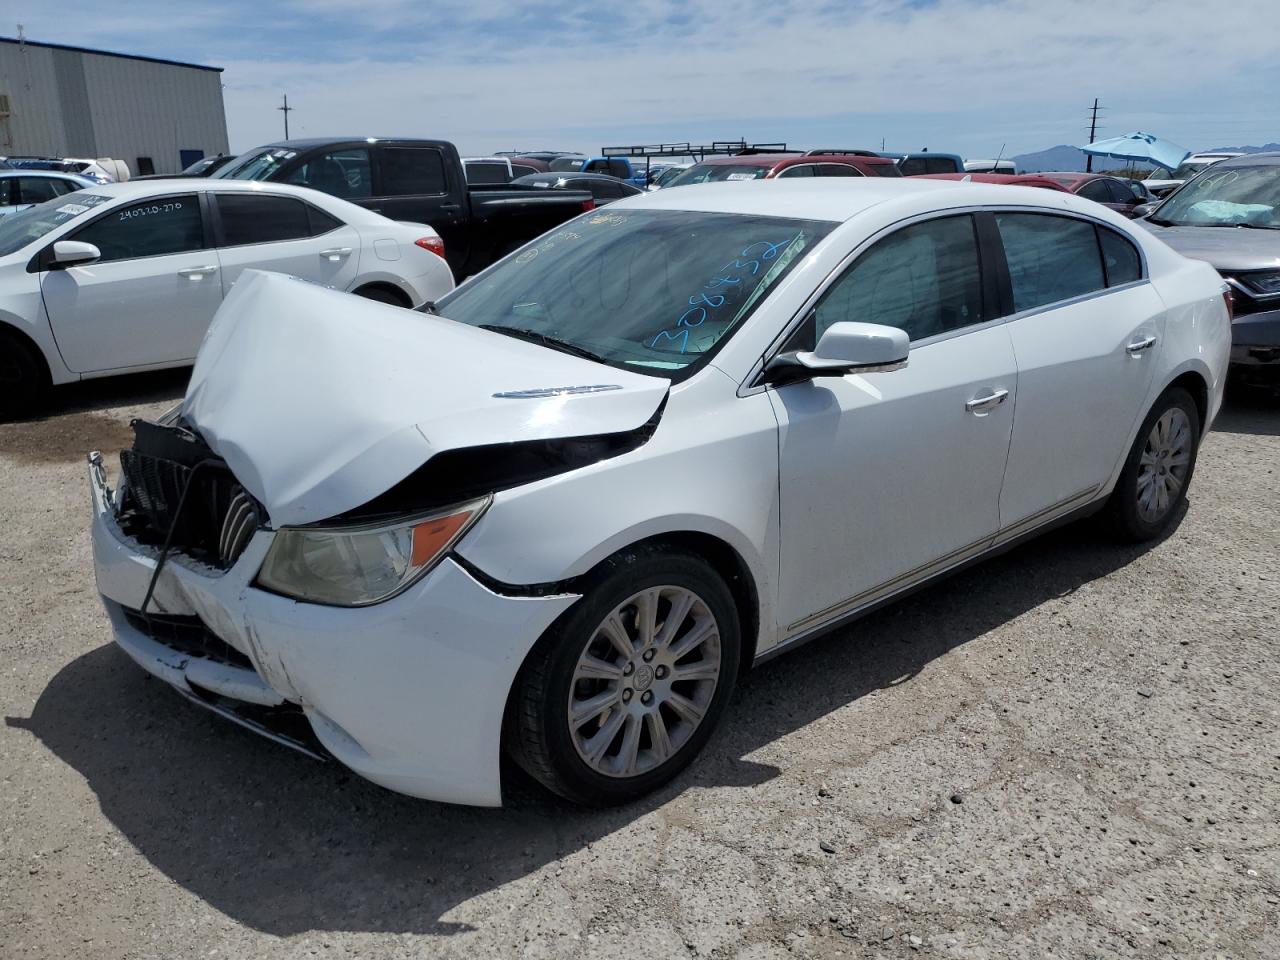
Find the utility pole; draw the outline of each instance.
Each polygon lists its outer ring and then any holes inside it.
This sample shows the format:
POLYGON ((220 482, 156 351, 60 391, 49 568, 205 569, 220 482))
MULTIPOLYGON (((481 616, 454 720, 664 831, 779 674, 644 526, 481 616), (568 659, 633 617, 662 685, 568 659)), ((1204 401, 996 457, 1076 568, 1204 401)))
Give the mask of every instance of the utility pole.
POLYGON ((288 140, 289 136, 288 113, 297 108, 288 107, 287 94, 283 95, 283 106, 276 108, 284 113, 284 138, 288 140))
MULTIPOLYGON (((1090 144, 1094 143, 1096 138, 1096 125, 1099 106, 1098 98, 1095 98, 1092 109, 1089 139, 1090 144)), ((1086 172, 1092 172, 1092 165, 1093 157, 1090 153, 1087 157, 1086 172)))

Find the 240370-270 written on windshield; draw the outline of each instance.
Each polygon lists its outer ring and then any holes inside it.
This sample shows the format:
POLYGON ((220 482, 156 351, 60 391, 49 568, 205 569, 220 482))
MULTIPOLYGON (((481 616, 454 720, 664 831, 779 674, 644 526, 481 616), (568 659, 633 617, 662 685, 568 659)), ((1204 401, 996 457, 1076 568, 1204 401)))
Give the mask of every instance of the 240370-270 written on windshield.
POLYGON ((715 275, 704 285, 704 290, 719 291, 714 293, 701 292, 688 297, 687 307, 671 329, 665 329, 656 334, 648 344, 651 349, 656 349, 659 342, 679 343, 679 353, 686 353, 691 332, 703 325, 709 318, 715 320, 731 294, 744 295, 748 290, 751 278, 758 277, 764 265, 777 260, 780 254, 799 238, 798 234, 794 237, 780 242, 758 241, 745 246, 734 259, 716 270, 715 275))

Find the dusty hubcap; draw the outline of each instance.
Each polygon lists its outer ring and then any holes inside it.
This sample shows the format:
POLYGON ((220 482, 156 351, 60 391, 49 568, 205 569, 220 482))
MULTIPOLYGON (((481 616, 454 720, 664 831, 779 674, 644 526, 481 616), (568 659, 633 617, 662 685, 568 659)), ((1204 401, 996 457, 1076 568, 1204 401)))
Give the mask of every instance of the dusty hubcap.
POLYGON ((1137 480, 1137 510, 1141 519, 1149 523, 1157 521, 1169 511, 1182 492, 1190 465, 1193 440, 1189 419, 1181 408, 1175 407, 1168 410, 1158 419, 1148 436, 1141 456, 1137 480))
POLYGON ((721 646, 717 623, 705 602, 692 591, 676 586, 659 586, 637 593, 612 610, 597 627, 579 659, 570 689, 567 717, 576 750, 583 761, 600 774, 627 778, 654 769, 678 751, 699 727, 712 700, 720 672, 721 646))

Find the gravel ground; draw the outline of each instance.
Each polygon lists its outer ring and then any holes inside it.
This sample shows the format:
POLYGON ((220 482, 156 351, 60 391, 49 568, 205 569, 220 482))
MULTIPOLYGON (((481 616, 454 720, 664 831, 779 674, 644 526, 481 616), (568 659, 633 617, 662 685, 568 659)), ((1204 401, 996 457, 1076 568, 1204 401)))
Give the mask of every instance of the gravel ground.
POLYGON ((505 811, 456 808, 403 798, 279 747, 191 707, 115 651, 93 587, 83 451, 120 449, 131 416, 159 414, 183 389, 181 373, 78 386, 49 420, 0 426, 0 947, 0 958, 369 957, 682 957, 1207 958, 1280 958, 1280 664, 1274 639, 1280 612, 1280 404, 1232 400, 1203 449, 1189 512, 1173 536, 1147 549, 1110 546, 1087 523, 1058 531, 770 664, 746 681, 719 734, 694 768, 649 801, 621 810, 584 813, 519 782, 505 811))

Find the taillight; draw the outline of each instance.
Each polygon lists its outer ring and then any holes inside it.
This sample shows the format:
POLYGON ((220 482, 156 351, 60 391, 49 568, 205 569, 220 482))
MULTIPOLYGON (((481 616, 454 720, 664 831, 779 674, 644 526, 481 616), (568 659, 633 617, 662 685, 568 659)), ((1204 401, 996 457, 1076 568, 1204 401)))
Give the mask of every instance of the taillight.
POLYGON ((593 199, 588 199, 582 202, 582 212, 588 212, 595 209, 596 205, 593 199))
POLYGON ((1224 287, 1223 292, 1223 299, 1227 310, 1229 322, 1234 320, 1234 297, 1230 287, 1224 287))
POLYGON ((437 236, 431 237, 424 237, 415 241, 415 245, 436 255, 442 258, 445 258, 445 247, 442 239, 437 236))

